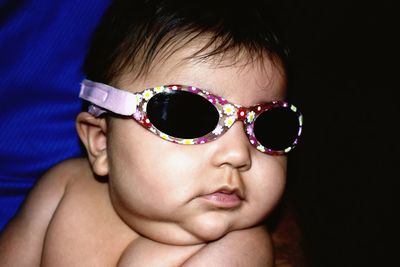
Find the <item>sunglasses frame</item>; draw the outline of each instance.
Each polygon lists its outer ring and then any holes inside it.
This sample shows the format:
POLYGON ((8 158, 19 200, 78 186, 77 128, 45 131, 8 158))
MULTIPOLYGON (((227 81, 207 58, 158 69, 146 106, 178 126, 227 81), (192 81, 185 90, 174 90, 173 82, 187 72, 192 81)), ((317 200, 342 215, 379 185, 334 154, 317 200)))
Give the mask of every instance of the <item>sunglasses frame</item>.
POLYGON ((251 144, 260 152, 272 155, 280 155, 285 154, 292 150, 297 144, 302 131, 303 117, 296 107, 284 101, 278 100, 247 107, 232 103, 221 97, 213 94, 209 92, 193 86, 177 85, 166 85, 146 89, 140 92, 134 93, 112 87, 108 85, 87 80, 84 80, 81 85, 80 97, 92 103, 89 107, 89 112, 95 116, 98 116, 109 111, 116 114, 130 117, 136 121, 145 128, 163 139, 174 143, 186 145, 203 144, 215 140, 229 130, 236 121, 242 121, 244 125, 244 130, 251 144), (200 96, 206 99, 215 107, 219 114, 219 120, 214 130, 207 134, 201 137, 190 139, 177 138, 169 135, 157 129, 151 122, 147 116, 147 102, 154 96, 161 93, 167 93, 173 91, 183 91, 192 93, 200 96), (259 115, 266 111, 279 107, 288 108, 297 115, 299 126, 297 136, 292 145, 282 150, 273 150, 266 147, 257 141, 254 131, 254 124, 259 115))

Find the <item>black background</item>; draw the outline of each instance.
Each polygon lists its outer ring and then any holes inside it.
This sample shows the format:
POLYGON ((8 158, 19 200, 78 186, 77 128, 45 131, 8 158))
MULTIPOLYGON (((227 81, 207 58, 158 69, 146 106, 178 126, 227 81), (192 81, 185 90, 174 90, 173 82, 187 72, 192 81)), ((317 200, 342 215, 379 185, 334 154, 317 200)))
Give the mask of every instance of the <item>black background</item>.
POLYGON ((399 240, 397 215, 399 211, 397 194, 400 176, 398 170, 400 166, 398 151, 399 147, 399 104, 397 78, 399 74, 397 37, 400 33, 400 24, 396 17, 400 10, 395 7, 394 1, 286 1, 279 3, 286 31, 285 35, 291 51, 291 62, 290 97, 301 109, 304 115, 304 135, 301 144, 289 158, 289 179, 288 188, 299 214, 304 237, 304 247, 308 256, 310 266, 324 267, 333 266, 400 266, 399 240))

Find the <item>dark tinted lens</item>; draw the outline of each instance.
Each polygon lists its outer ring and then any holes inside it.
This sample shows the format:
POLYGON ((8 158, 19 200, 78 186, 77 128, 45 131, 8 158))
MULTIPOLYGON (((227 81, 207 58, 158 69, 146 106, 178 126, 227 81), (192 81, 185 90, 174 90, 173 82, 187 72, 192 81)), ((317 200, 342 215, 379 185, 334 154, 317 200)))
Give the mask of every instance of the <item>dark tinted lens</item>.
POLYGON ((279 150, 283 150, 293 145, 293 143, 298 136, 299 122, 297 114, 289 108, 277 107, 264 112, 258 116, 255 122, 254 127, 254 132, 257 139, 261 144, 267 148, 277 151, 279 150))
POLYGON ((184 91, 172 91, 168 93, 160 93, 151 98, 147 105, 147 115, 152 124, 160 131, 168 135, 179 138, 190 139, 201 137, 209 133, 215 129, 219 119, 219 114, 215 107, 206 99, 196 94, 184 91))

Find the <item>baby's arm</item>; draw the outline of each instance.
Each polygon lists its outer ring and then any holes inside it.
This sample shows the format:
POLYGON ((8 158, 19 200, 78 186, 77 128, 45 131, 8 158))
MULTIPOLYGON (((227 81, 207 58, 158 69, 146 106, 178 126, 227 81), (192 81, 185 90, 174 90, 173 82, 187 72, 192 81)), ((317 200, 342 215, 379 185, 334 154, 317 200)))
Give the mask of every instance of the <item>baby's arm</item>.
POLYGON ((266 267, 273 266, 272 244, 269 235, 262 226, 248 229, 230 232, 219 240, 205 244, 201 244, 189 246, 177 246, 164 244, 148 239, 144 237, 140 237, 130 244, 122 255, 117 267, 128 267, 143 266, 162 267, 169 266, 192 267, 205 266, 210 267, 214 266, 223 267, 266 267))
POLYGON ((205 244, 201 244, 189 246, 177 246, 159 243, 159 242, 142 237, 138 238, 127 247, 125 251, 121 256, 118 267, 128 267, 143 266, 162 267, 169 266, 192 267, 205 266, 210 267, 214 266, 223 267, 266 267, 273 266, 273 257, 271 240, 269 235, 263 227, 260 226, 248 229, 233 231, 216 241, 205 244))
POLYGON ((68 161, 55 167, 46 173, 38 182, 28 196, 25 202, 15 217, 10 222, 0 236, 0 266, 40 266, 41 257, 44 240, 49 223, 56 209, 64 194, 68 181, 72 175, 70 174, 74 171, 75 161, 68 161))
POLYGON ((221 267, 228 266, 237 267, 241 266, 252 267, 264 267, 273 266, 273 246, 269 235, 265 228, 261 226, 235 231, 229 233, 219 240, 210 243, 205 246, 185 262, 182 266, 186 267, 209 266, 207 267, 217 266, 221 267))

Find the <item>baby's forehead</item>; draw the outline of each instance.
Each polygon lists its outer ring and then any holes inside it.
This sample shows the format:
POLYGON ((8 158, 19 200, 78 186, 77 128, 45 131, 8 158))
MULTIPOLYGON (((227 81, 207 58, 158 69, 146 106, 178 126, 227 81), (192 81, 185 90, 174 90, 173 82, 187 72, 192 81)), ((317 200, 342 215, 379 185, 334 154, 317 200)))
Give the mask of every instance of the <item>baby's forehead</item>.
POLYGON ((131 78, 135 76, 127 73, 119 81, 118 87, 133 92, 138 92, 148 88, 164 85, 177 84, 194 86, 231 100, 234 101, 241 100, 238 104, 249 105, 255 103, 239 103, 248 98, 251 98, 258 103, 272 100, 283 99, 285 94, 286 82, 285 73, 282 66, 267 55, 261 58, 252 58, 252 56, 244 51, 228 51, 224 54, 220 54, 203 58, 195 54, 204 46, 201 39, 197 42, 192 41, 189 45, 174 50, 173 53, 165 54, 160 54, 159 58, 155 58, 147 72, 136 78, 131 78))
POLYGON ((139 78, 145 76, 152 72, 158 72, 165 67, 171 71, 175 71, 177 67, 190 63, 208 63, 209 68, 221 68, 232 67, 245 70, 247 65, 256 64, 263 68, 271 68, 273 65, 284 73, 284 67, 282 59, 277 55, 265 49, 256 49, 243 45, 234 44, 229 41, 225 45, 224 40, 218 39, 213 33, 197 33, 185 34, 183 33, 172 38, 166 38, 159 43, 156 48, 152 49, 143 47, 140 55, 136 57, 135 61, 126 68, 126 76, 139 78))

